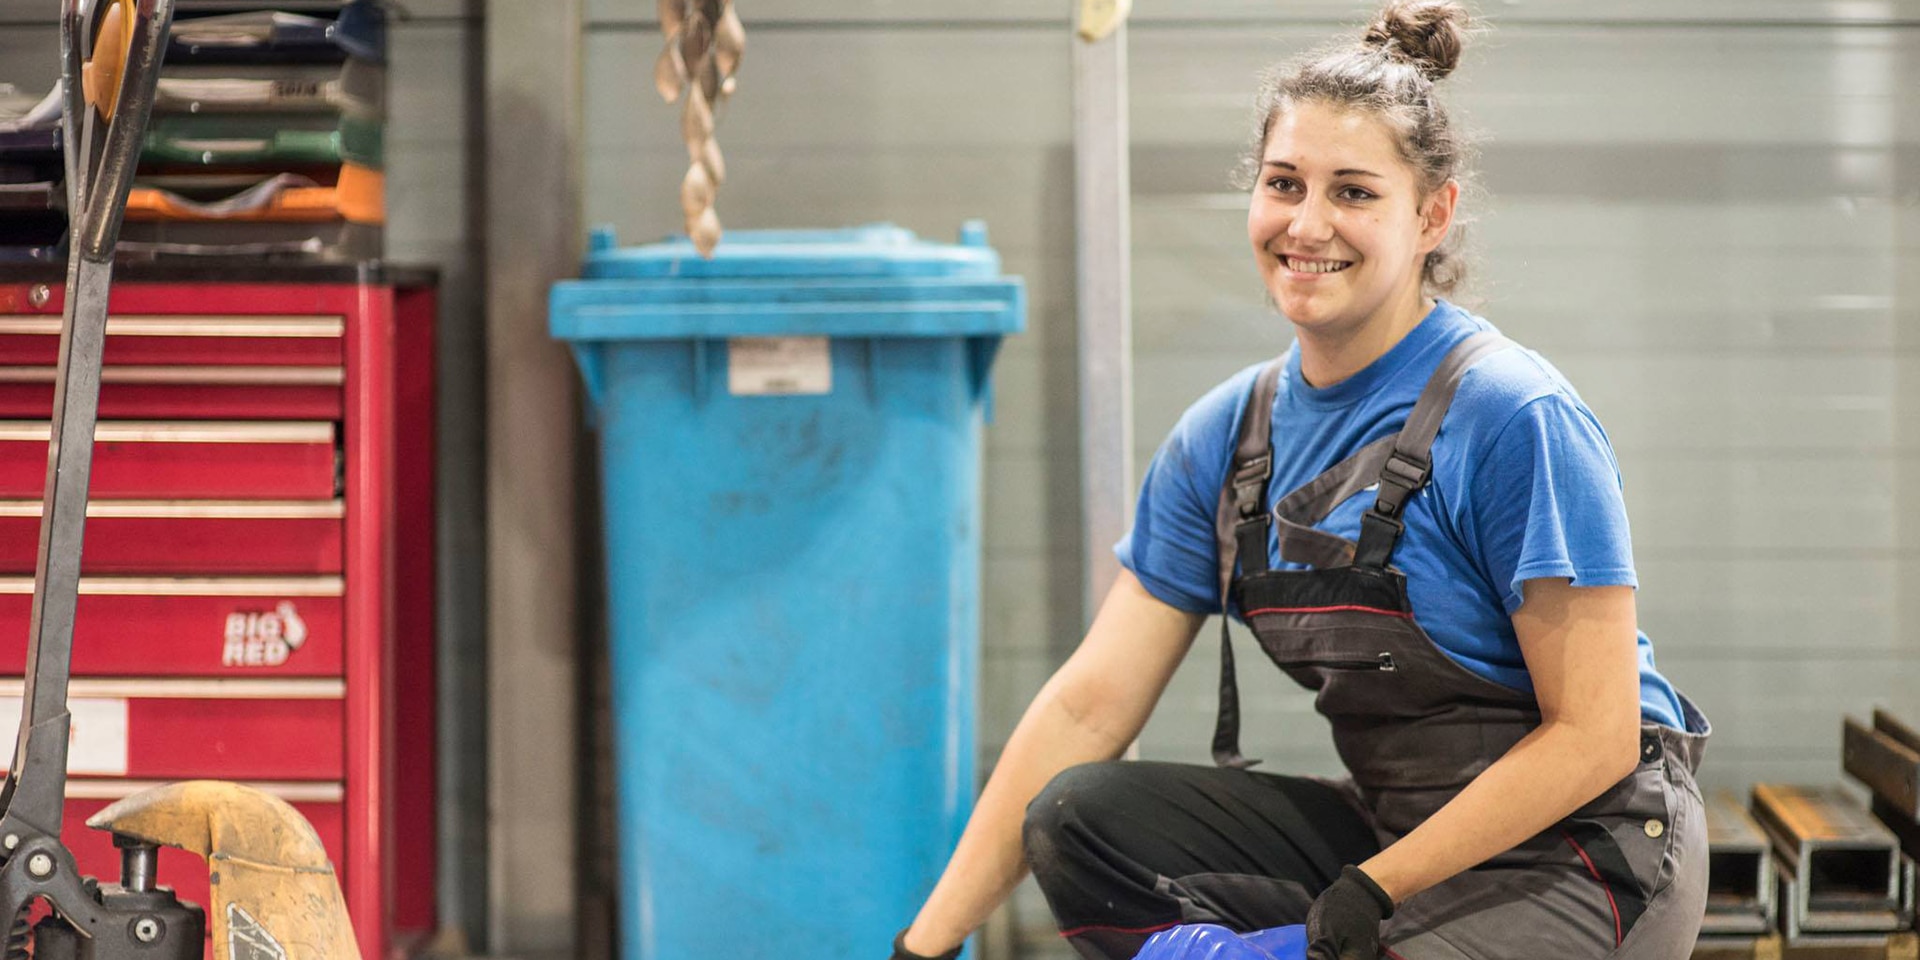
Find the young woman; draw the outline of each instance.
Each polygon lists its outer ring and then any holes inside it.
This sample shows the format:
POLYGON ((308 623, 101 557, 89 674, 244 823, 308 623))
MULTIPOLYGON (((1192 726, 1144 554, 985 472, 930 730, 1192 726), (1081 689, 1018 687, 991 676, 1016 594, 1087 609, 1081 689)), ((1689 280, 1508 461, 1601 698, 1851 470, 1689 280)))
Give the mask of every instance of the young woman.
POLYGON ((1318 55, 1266 84, 1248 213, 1249 244, 1268 293, 1297 335, 1284 357, 1243 371, 1194 404, 1150 465, 1132 532, 1116 547, 1125 568, 1079 649, 1042 690, 1010 740, 948 868, 917 918, 894 942, 895 958, 947 957, 1031 867, 1066 937, 1088 958, 1130 958, 1153 932, 1181 923, 1218 923, 1242 931, 1304 922, 1316 960, 1506 960, 1685 957, 1702 921, 1707 867, 1701 797, 1693 779, 1709 725, 1655 669, 1648 639, 1637 630, 1629 533, 1612 449, 1593 415, 1552 365, 1441 298, 1460 278, 1448 241, 1458 202, 1461 146, 1434 91, 1459 60, 1465 13, 1446 0, 1397 0, 1355 44, 1318 55), (1247 621, 1269 659, 1316 695, 1352 779, 1334 782, 1250 772, 1238 753, 1238 695, 1226 639, 1214 768, 1113 760, 1138 733, 1207 613, 1225 610, 1247 621))

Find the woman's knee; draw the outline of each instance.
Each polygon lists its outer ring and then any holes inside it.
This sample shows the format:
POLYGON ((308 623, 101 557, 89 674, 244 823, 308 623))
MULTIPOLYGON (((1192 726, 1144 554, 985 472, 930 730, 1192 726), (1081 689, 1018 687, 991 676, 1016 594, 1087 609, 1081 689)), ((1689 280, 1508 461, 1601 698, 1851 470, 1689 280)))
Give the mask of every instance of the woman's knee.
POLYGON ((1100 833, 1100 825, 1116 807, 1136 765, 1123 761, 1107 761, 1076 765, 1057 774, 1034 798, 1027 807, 1023 828, 1023 839, 1029 864, 1037 874, 1043 874, 1085 850, 1089 840, 1100 833))

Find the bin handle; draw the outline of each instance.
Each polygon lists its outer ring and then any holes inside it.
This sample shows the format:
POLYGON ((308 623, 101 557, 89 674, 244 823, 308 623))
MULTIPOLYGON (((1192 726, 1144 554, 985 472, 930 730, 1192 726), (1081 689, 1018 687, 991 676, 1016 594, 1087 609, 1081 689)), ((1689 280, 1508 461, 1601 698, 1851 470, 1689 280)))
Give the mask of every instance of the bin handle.
POLYGON ((599 411, 604 395, 604 366, 602 352, 598 343, 589 341, 572 341, 568 344, 580 373, 587 400, 587 412, 591 425, 597 426, 599 411))
POLYGON ((1000 334, 967 337, 968 384, 971 399, 981 405, 985 423, 993 423, 993 416, 991 385, 991 375, 994 362, 1003 339, 1000 334))

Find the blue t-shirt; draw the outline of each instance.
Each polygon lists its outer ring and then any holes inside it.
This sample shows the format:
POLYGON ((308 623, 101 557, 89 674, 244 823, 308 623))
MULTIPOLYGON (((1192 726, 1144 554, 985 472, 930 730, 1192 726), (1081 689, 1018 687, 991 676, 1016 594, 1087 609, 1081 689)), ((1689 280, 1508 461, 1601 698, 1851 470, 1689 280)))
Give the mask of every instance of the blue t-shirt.
MULTIPOLYGON (((1420 625, 1444 652, 1471 672, 1530 693, 1532 685, 1510 617, 1522 602, 1523 580, 1568 577, 1575 586, 1637 585, 1620 477, 1610 444, 1598 421, 1561 374, 1531 349, 1506 349, 1482 358, 1465 374, 1431 449, 1432 479, 1405 505, 1405 528, 1392 560, 1407 576, 1409 600, 1420 625)), ((1116 546, 1117 556, 1155 598, 1186 612, 1220 611, 1214 517, 1243 412, 1261 365, 1254 365, 1207 393, 1186 412, 1155 456, 1144 480, 1133 528, 1116 546)), ((1454 345, 1491 324, 1443 300, 1412 332, 1371 365, 1332 387, 1314 388, 1301 379, 1297 344, 1286 354, 1273 412, 1273 472, 1267 506, 1379 438, 1398 433, 1432 373, 1454 345)), ((1650 640, 1638 634, 1643 717, 1678 728, 1682 711, 1673 688, 1655 669, 1650 640)), ((1338 505, 1318 528, 1357 541, 1361 516, 1376 497, 1371 488, 1338 505)), ((1299 568, 1280 560, 1276 538, 1270 538, 1269 561, 1275 569, 1299 568)))

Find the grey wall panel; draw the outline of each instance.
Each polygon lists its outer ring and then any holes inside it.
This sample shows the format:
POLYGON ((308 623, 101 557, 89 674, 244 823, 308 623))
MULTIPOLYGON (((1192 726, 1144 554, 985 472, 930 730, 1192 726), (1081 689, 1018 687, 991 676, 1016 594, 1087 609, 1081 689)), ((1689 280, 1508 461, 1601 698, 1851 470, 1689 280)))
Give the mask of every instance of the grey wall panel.
MULTIPOLYGON (((955 27, 940 31, 787 29, 752 36, 738 74, 739 92, 719 110, 718 136, 723 147, 778 147, 782 153, 835 153, 853 156, 925 146, 978 158, 1007 146, 1064 145, 1069 103, 1066 42, 1058 36, 955 27)), ((588 37, 589 116, 595 120, 590 146, 676 143, 678 108, 660 101, 650 77, 662 40, 655 34, 617 32, 588 37)), ((939 184, 932 169, 919 182, 923 188, 939 184)))
MULTIPOLYGON (((464 17, 465 0, 431 0, 407 5, 413 16, 396 22, 390 34, 388 119, 385 142, 388 213, 385 250, 392 261, 436 265, 441 271, 438 376, 440 470, 439 481, 439 635, 440 768, 439 921, 451 937, 475 945, 484 944, 487 907, 485 873, 488 808, 485 795, 486 743, 474 732, 485 728, 484 616, 484 557, 482 469, 484 312, 476 265, 473 196, 478 191, 473 111, 478 95, 467 85, 475 70, 473 49, 478 21, 464 17)), ((504 809, 498 816, 511 819, 524 814, 504 809)))
POLYGON ((1715 739, 1709 749, 1717 767, 1714 782, 1738 786, 1754 780, 1743 765, 1757 761, 1792 761, 1801 766, 1800 777, 1804 782, 1831 782, 1840 779, 1838 756, 1840 717, 1844 712, 1863 717, 1877 704, 1914 708, 1914 684, 1920 677, 1910 657, 1825 655, 1819 657, 1764 659, 1751 657, 1734 660, 1668 658, 1663 664, 1716 723, 1715 739))
POLYGON ((0 83, 9 83, 25 93, 45 93, 59 78, 59 32, 52 22, 34 22, 25 24, 0 24, 0 83))
POLYGON ((1756 556, 1749 551, 1729 552, 1717 558, 1652 555, 1642 549, 1637 564, 1642 582, 1658 587, 1641 590, 1638 600, 1642 622, 1657 645, 1662 663, 1680 659, 1823 657, 1829 654, 1895 657, 1912 652, 1912 641, 1898 629, 1897 598, 1913 569, 1890 551, 1837 551, 1819 556, 1816 563, 1797 551, 1792 555, 1756 556))
POLYGON ((1827 451, 1841 454, 1887 446, 1893 435, 1895 362, 1884 354, 1854 352, 1803 356, 1724 354, 1670 351, 1654 355, 1625 351, 1597 352, 1558 351, 1554 359, 1601 418, 1621 455, 1659 450, 1799 454, 1827 451))
MULTIPOLYGON (((1800 457, 1704 451, 1691 454, 1642 454, 1625 461, 1626 497, 1633 525, 1636 556, 1653 557, 1684 555, 1706 561, 1735 552, 1745 556, 1808 554, 1810 563, 1833 551, 1888 551, 1895 543, 1895 526, 1890 523, 1897 466, 1890 458, 1854 453, 1800 457)), ((1661 586, 1643 582, 1642 591, 1661 586)))
MULTIPOLYGON (((1870 149, 1913 136, 1912 106, 1906 99, 1899 67, 1920 43, 1915 31, 1806 26, 1729 29, 1649 27, 1611 29, 1502 24, 1486 41, 1471 47, 1445 93, 1474 129, 1491 132, 1501 142, 1607 145, 1643 142, 1687 144, 1825 144, 1870 149)), ((1166 81, 1143 89, 1133 99, 1135 144, 1240 145, 1250 121, 1257 73, 1329 39, 1327 31, 1316 26, 1278 25, 1235 30, 1142 31, 1135 36, 1134 72, 1166 81)), ((1657 190, 1663 177, 1713 181, 1710 170, 1652 170, 1644 181, 1657 190)))

